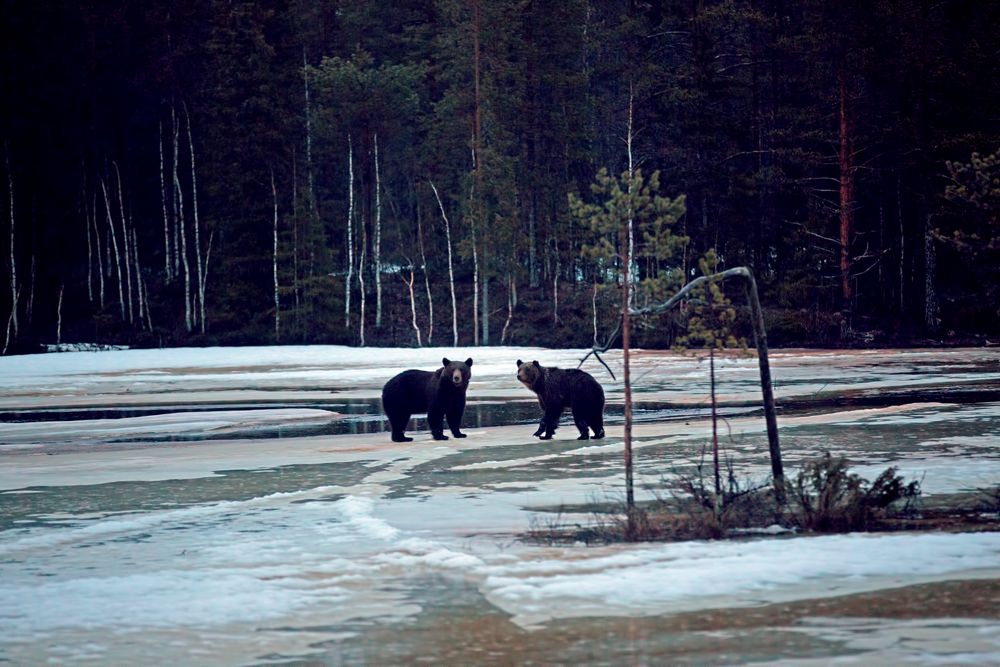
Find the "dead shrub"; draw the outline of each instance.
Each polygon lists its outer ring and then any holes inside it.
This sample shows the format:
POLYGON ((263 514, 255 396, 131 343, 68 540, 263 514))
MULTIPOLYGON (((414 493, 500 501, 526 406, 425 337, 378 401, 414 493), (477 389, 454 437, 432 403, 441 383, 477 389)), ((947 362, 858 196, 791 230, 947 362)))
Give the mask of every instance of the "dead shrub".
POLYGON ((790 519, 804 529, 817 532, 843 532, 869 529, 876 521, 892 514, 894 505, 902 500, 902 511, 908 511, 921 492, 918 480, 906 484, 895 467, 888 467, 873 483, 849 471, 849 465, 845 457, 834 457, 828 452, 820 458, 806 463, 803 469, 790 485, 788 496, 792 502, 790 519))

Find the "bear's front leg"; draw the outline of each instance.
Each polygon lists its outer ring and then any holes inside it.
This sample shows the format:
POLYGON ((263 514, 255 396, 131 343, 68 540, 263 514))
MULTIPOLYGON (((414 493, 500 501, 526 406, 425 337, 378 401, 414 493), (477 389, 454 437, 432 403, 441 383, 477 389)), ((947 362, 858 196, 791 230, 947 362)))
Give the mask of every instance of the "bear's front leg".
POLYGON ((434 440, 449 440, 448 436, 444 435, 443 430, 443 422, 444 416, 443 411, 439 410, 431 409, 428 413, 427 417, 432 436, 434 440))
POLYGON ((542 436, 546 430, 546 426, 545 421, 543 417, 539 424, 538 428, 532 435, 536 437, 542 436))
POLYGON ((551 439, 557 429, 561 414, 562 408, 558 406, 554 406, 546 409, 541 425, 545 427, 545 432, 539 436, 541 440, 546 440, 551 439))
POLYGON ((448 424, 453 436, 456 438, 464 438, 468 436, 460 431, 462 418, 464 411, 464 400, 461 404, 453 407, 447 412, 447 418, 448 424))

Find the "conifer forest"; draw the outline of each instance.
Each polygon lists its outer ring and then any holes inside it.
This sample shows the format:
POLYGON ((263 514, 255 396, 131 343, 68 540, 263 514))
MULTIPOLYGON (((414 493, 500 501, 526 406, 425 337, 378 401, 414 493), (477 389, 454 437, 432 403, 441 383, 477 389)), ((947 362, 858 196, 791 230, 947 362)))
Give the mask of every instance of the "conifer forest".
MULTIPOLYGON (((392 2, 277 0, 114 0, 110 2, 3 0, 0 20, 0 342, 6 355, 66 341, 152 346, 314 343, 384 346, 507 344, 587 348, 613 329, 626 279, 635 308, 660 301, 703 272, 745 266, 756 276, 771 344, 814 346, 941 344, 989 341, 1000 327, 1000 3, 953 0, 801 0, 397 0, 392 2)), ((668 318, 634 322, 633 345, 668 348, 689 333, 690 318, 680 309, 668 318)), ((741 311, 733 326, 747 334, 747 317, 741 311)))

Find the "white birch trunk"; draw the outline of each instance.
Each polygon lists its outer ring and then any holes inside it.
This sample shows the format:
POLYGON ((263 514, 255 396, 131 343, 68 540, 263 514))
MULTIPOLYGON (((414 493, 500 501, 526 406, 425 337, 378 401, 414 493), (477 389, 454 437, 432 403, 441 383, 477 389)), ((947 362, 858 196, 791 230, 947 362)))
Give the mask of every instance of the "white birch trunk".
MULTIPOLYGON (((192 332, 194 328, 191 293, 191 275, 186 236, 186 223, 184 211, 183 193, 175 164, 174 177, 175 201, 177 213, 176 222, 179 229, 180 240, 179 249, 184 276, 184 289, 185 321, 186 331, 192 332)), ((177 136, 175 132, 175 141, 177 136)))
POLYGON ((422 231, 422 218, 418 204, 417 218, 418 230, 418 241, 421 257, 422 267, 428 303, 428 335, 427 337, 428 345, 432 344, 433 331, 434 325, 433 300, 430 284, 429 275, 425 253, 424 241, 422 231))
POLYGON ((14 187, 9 155, 6 158, 8 177, 9 199, 10 239, 9 254, 10 264, 11 313, 8 320, 7 337, 4 349, 5 354, 10 341, 12 327, 15 338, 18 331, 17 305, 19 290, 17 284, 17 278, 15 248, 15 210, 14 187))
POLYGON ((415 273, 412 263, 410 264, 410 276, 409 280, 403 279, 404 283, 408 286, 411 310, 411 318, 412 326, 415 332, 418 347, 422 347, 422 343, 421 332, 417 322, 416 306, 414 289, 415 273))
POLYGON ((279 286, 278 263, 278 202, 273 167, 270 172, 271 178, 271 185, 273 200, 273 252, 272 256, 275 316, 274 323, 274 333, 276 343, 280 338, 280 303, 279 286))
POLYGON ((115 161, 111 161, 115 171, 118 190, 118 201, 123 237, 124 261, 126 269, 127 301, 127 305, 128 319, 130 323, 134 322, 132 279, 131 274, 131 268, 130 237, 126 222, 126 217, 123 202, 123 186, 118 165, 115 161))
POLYGON ((91 232, 90 212, 86 200, 86 183, 82 194, 87 240, 88 260, 87 275, 88 299, 89 303, 93 303, 94 299, 93 282, 93 246, 91 232))
POLYGON ((553 274, 553 323, 558 324, 560 320, 559 315, 559 290, 558 286, 561 266, 558 245, 554 238, 553 244, 555 259, 555 264, 553 274))
POLYGON ((516 305, 516 284, 512 273, 508 273, 508 308, 507 317, 501 333, 500 345, 504 344, 506 340, 509 327, 512 321, 513 312, 516 305))
POLYGON ((6 330, 6 337, 4 347, 0 355, 6 355, 12 338, 12 326, 13 322, 16 318, 18 299, 19 301, 20 290, 18 289, 13 296, 13 303, 10 315, 9 314, 6 330))
MULTIPOLYGON (((634 249, 634 230, 633 211, 631 207, 632 185, 635 167, 633 153, 633 119, 634 101, 633 84, 630 80, 627 131, 626 139, 629 181, 629 191, 630 201, 628 215, 628 239, 629 273, 633 281, 637 281, 638 273, 634 249)), ((629 307, 634 306, 635 290, 629 290, 629 307)))
POLYGON ((381 258, 381 222, 380 175, 379 162, 378 139, 377 133, 374 133, 374 156, 376 181, 375 186, 375 201, 376 207, 375 218, 374 241, 373 247, 374 253, 375 282, 376 286, 376 317, 375 324, 376 328, 381 328, 382 306, 382 290, 381 275, 382 271, 381 258))
POLYGON ((453 328, 453 346, 458 346, 457 311, 453 265, 452 246, 450 230, 450 225, 438 192, 432 181, 429 181, 436 198, 438 204, 445 224, 448 255, 449 283, 451 297, 453 328))
POLYGON ((351 135, 348 133, 349 151, 348 157, 349 171, 349 180, 347 228, 348 268, 345 283, 345 327, 349 328, 351 323, 351 284, 353 280, 354 259, 353 248, 353 219, 354 197, 353 151, 351 135))
POLYGON ((360 243, 361 247, 358 270, 358 277, 360 297, 359 338, 360 346, 365 347, 365 341, 366 296, 364 278, 364 271, 367 249, 367 230, 362 219, 360 231, 361 232, 360 243))
MULTIPOLYGON (((205 279, 200 237, 200 227, 197 192, 196 162, 190 118, 186 104, 182 102, 185 117, 191 168, 192 208, 197 275, 198 316, 197 317, 201 333, 205 334, 205 322, 204 285, 205 279)), ((273 173, 272 175, 272 188, 273 186, 273 173)))
POLYGON ((99 284, 99 300, 100 308, 103 310, 105 306, 105 281, 103 259, 101 248, 102 242, 97 221, 97 195, 95 190, 92 200, 92 217, 93 229, 97 247, 97 252, 99 284))
POLYGON ((179 184, 178 166, 179 160, 179 124, 177 120, 175 106, 172 101, 171 109, 173 152, 172 169, 172 181, 174 193, 171 199, 173 212, 172 220, 173 224, 173 267, 172 272, 175 277, 180 273, 181 251, 180 237, 183 226, 183 202, 182 193, 178 192, 179 184))
POLYGON ((61 285, 60 287, 57 305, 57 319, 56 342, 57 345, 61 343, 61 334, 62 316, 61 312, 64 293, 64 285, 61 285))
POLYGON ((131 243, 133 250, 133 258, 136 277, 136 288, 138 307, 138 312, 139 326, 144 328, 146 316, 146 294, 145 294, 138 249, 137 235, 134 224, 131 226, 132 234, 131 243))
POLYGON ((169 218, 167 203, 163 141, 163 137, 162 118, 158 120, 159 134, 158 132, 159 144, 159 171, 161 195, 161 201, 163 220, 164 242, 164 274, 166 282, 171 282, 173 278, 171 267, 171 246, 169 218))
POLYGON ((36 281, 36 256, 33 249, 31 259, 31 266, 29 292, 29 296, 26 311, 29 328, 32 324, 33 320, 33 309, 36 281))
POLYGON ((598 346, 597 307, 598 284, 595 276, 593 285, 592 300, 592 315, 593 337, 593 346, 598 346))
POLYGON ((473 319, 474 345, 478 346, 480 341, 479 326, 479 268, 477 242, 476 221, 473 217, 472 228, 472 246, 474 266, 473 279, 474 277, 473 304, 473 319))
POLYGON ((106 212, 106 217, 109 229, 109 233, 114 253, 115 264, 117 269, 120 313, 122 320, 125 321, 125 308, 123 278, 122 277, 120 253, 114 224, 112 215, 110 202, 105 181, 101 177, 101 182, 106 212))

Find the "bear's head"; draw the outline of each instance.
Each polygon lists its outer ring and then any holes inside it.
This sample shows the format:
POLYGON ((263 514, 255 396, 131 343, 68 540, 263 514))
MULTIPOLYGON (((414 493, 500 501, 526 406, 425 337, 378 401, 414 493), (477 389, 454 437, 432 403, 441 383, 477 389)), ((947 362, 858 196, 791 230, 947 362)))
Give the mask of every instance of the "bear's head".
POLYGON ((468 358, 465 362, 455 361, 451 361, 447 358, 443 358, 442 363, 444 367, 442 374, 442 378, 448 379, 454 387, 463 389, 467 387, 471 377, 471 367, 473 363, 472 358, 468 358))
POLYGON ((537 360, 530 362, 524 362, 517 360, 518 369, 517 373, 517 377, 520 382, 530 389, 532 389, 537 381, 541 378, 544 371, 537 360))

